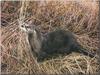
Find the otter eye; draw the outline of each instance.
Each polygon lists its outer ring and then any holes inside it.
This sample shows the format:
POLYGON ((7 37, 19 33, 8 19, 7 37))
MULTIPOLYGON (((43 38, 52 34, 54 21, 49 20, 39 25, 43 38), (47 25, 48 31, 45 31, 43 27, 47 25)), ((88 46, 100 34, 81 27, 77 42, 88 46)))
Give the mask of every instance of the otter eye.
POLYGON ((25 26, 27 28, 31 28, 29 26, 25 26))
POLYGON ((24 27, 22 24, 21 27, 24 27))
POLYGON ((30 28, 28 25, 27 28, 30 28))

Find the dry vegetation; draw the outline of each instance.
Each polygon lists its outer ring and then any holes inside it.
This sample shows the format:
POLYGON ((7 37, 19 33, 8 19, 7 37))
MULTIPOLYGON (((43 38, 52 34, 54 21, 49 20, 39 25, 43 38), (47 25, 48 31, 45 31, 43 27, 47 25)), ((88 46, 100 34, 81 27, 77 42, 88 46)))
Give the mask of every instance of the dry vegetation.
MULTIPOLYGON (((1 69, 2 73, 6 73, 9 74, 13 73, 20 74, 35 74, 33 75, 42 74, 77 74, 75 75, 82 74, 93 74, 93 75, 99 71, 99 66, 98 59, 89 57, 78 53, 73 53, 69 55, 67 55, 63 57, 59 55, 59 57, 55 59, 45 60, 45 61, 41 63, 37 63, 36 61, 32 56, 29 51, 30 50, 25 38, 26 35, 19 29, 19 25, 18 20, 21 16, 19 15, 20 11, 21 6, 22 8, 21 2, 6 1, 2 1, 1 4, 1 28, 1 55, 2 63, 1 69)), ((57 28, 61 28, 67 30, 67 29, 75 33, 77 39, 80 44, 85 48, 91 52, 92 52, 96 53, 98 49, 98 33, 97 29, 98 21, 98 3, 88 2, 80 2, 82 3, 74 2, 69 2, 49 1, 45 2, 35 1, 34 1, 26 3, 28 4, 27 8, 25 7, 22 9, 26 9, 28 10, 24 13, 25 15, 24 23, 25 22, 30 23, 35 25, 41 32, 44 36, 44 34, 56 29, 57 28), (90 5, 95 4, 92 6, 90 5)))

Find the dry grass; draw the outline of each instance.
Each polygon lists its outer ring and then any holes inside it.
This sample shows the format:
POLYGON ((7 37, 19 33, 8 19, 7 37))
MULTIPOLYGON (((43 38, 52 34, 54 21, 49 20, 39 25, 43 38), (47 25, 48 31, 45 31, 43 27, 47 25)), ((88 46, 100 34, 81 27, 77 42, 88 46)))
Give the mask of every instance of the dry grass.
MULTIPOLYGON (((36 75, 38 74, 42 74, 42 73, 47 75, 48 74, 77 74, 75 75, 82 74, 94 74, 98 72, 99 70, 99 65, 98 61, 95 57, 93 58, 88 57, 78 53, 73 53, 69 55, 63 56, 65 57, 60 56, 55 59, 45 60, 45 61, 41 63, 37 63, 30 53, 30 49, 26 40, 25 39, 26 35, 19 29, 18 18, 19 20, 19 13, 20 9, 22 6, 19 1, 16 5, 16 2, 7 2, 7 1, 1 3, 2 10, 1 21, 1 44, 1 48, 2 52, 1 53, 2 63, 3 63, 8 66, 5 66, 1 67, 1 69, 2 73, 6 73, 11 74, 11 73, 22 74, 32 74, 36 75)), ((97 3, 94 3, 94 6, 88 6, 88 2, 86 6, 86 4, 85 2, 81 3, 75 2, 67 2, 65 3, 57 1, 49 1, 45 2, 37 1, 32 1, 34 2, 29 2, 29 4, 27 7, 27 11, 23 14, 25 14, 25 19, 24 21, 29 23, 30 22, 35 25, 39 30, 40 28, 41 33, 44 34, 56 29, 57 28, 61 28, 67 30, 67 29, 75 33, 76 37, 78 41, 83 47, 88 49, 91 53, 92 52, 96 53, 98 49, 98 33, 97 29, 98 21, 98 8, 97 3)), ((89 2, 89 4, 90 4, 94 2, 89 2)))

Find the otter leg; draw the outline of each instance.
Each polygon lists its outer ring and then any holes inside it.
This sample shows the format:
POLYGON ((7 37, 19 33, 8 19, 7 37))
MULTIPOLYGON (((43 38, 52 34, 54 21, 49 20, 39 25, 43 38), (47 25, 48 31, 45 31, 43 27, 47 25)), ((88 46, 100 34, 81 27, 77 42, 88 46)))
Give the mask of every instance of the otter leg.
POLYGON ((38 55, 37 60, 38 62, 42 62, 46 57, 48 57, 47 53, 45 52, 40 52, 38 55))

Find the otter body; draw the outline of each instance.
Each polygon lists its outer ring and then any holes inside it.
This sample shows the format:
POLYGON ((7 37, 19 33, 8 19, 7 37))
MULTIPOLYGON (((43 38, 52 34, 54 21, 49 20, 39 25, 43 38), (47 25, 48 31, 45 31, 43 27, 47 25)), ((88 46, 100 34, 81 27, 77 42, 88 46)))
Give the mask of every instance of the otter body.
POLYGON ((24 26, 25 30, 26 29, 28 37, 28 40, 31 47, 31 49, 33 53, 37 57, 37 61, 42 61, 49 56, 55 54, 61 54, 65 53, 63 54, 68 54, 72 52, 80 52, 86 55, 89 55, 91 57, 95 56, 92 54, 90 54, 86 51, 88 50, 83 49, 81 45, 79 45, 75 38, 75 37, 72 32, 59 29, 49 33, 44 37, 41 36, 40 32, 35 29, 33 28, 35 27, 28 26, 24 26))
POLYGON ((76 41, 74 37, 71 32, 63 30, 58 30, 48 33, 42 42, 41 49, 41 53, 39 55, 40 60, 41 59, 45 57, 48 57, 50 55, 57 54, 61 54, 65 53, 68 54, 75 50, 74 48, 76 47, 76 41), (42 57, 43 54, 44 57, 42 57))

